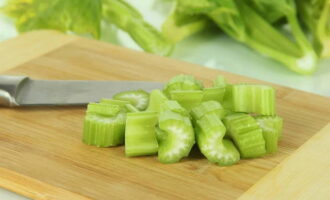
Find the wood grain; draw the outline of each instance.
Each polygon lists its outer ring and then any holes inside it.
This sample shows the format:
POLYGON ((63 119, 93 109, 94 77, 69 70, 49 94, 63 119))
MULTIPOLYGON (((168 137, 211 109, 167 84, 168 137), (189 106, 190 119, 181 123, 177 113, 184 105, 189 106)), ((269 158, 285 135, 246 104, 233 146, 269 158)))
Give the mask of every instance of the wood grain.
MULTIPOLYGON (((285 122, 283 138, 280 143, 279 152, 259 159, 243 160, 237 165, 229 167, 221 167, 208 163, 206 159, 201 156, 199 152, 194 150, 189 158, 179 163, 168 165, 159 163, 156 157, 125 158, 123 147, 107 148, 98 148, 85 145, 81 142, 82 126, 85 107, 38 107, 9 109, 0 107, 0 168, 9 170, 29 178, 19 184, 28 186, 31 179, 57 188, 89 198, 101 200, 116 199, 235 199, 241 195, 278 164, 310 138, 330 121, 330 103, 329 98, 319 96, 276 85, 272 85, 277 89, 278 114, 284 118, 285 122)), ((202 80, 208 86, 217 75, 222 74, 231 82, 242 82, 265 83, 265 82, 217 70, 209 69, 192 64, 130 50, 123 48, 86 39, 79 38, 68 42, 64 42, 52 50, 46 49, 45 53, 23 62, 16 67, 3 73, 17 75, 27 75, 33 78, 42 79, 52 79, 77 80, 81 79, 94 80, 149 80, 165 82, 171 77, 180 73, 191 74, 202 80)), ((13 190, 24 195, 19 187, 7 187, 11 180, 0 174, 0 180, 6 178, 7 182, 0 181, 0 186, 13 190)), ((46 32, 34 32, 31 37, 37 37, 44 38, 42 43, 48 43, 46 32)), ((36 187, 31 187, 31 195, 40 193, 36 187)), ((47 188, 43 188, 42 194, 52 193, 47 188)), ((3 55, 0 55, 0 67, 2 59, 3 55)))
POLYGON ((19 37, 5 41, 0 44, 1 65, 0 70, 3 71, 17 66, 32 59, 36 58, 46 53, 74 40, 79 39, 74 36, 68 36, 60 34, 55 31, 46 30, 44 31, 38 31, 38 33, 33 32, 29 32, 24 34, 19 37))
POLYGON ((262 200, 266 199, 269 200, 288 199, 311 200, 309 199, 318 200, 322 200, 329 199, 330 169, 330 156, 326 156, 330 151, 330 123, 310 139, 294 153, 282 162, 253 186, 238 199, 241 200, 262 200))

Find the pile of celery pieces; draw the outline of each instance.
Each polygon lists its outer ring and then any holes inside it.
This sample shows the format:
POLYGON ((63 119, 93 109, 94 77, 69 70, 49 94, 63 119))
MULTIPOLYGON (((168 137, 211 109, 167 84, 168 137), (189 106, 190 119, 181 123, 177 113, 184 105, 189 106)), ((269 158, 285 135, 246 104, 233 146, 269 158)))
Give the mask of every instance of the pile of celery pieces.
POLYGON ((156 155, 161 163, 176 163, 189 155, 195 144, 202 154, 211 162, 223 166, 233 165, 243 158, 254 158, 277 152, 278 142, 281 137, 283 120, 275 113, 275 90, 272 86, 242 83, 238 84, 228 84, 223 76, 218 76, 213 82, 212 87, 205 88, 202 82, 189 75, 178 75, 169 80, 163 89, 154 90, 149 93, 143 90, 131 91, 124 91, 114 95, 112 99, 103 99, 98 103, 89 103, 84 121, 83 140, 85 144, 101 147, 111 147, 125 144, 125 153, 126 157, 156 155))

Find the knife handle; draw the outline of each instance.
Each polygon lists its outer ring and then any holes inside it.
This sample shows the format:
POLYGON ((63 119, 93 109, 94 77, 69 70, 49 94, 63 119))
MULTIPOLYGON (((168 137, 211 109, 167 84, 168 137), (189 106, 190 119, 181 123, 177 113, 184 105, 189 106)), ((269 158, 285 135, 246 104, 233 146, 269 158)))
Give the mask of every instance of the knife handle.
POLYGON ((0 75, 0 106, 4 106, 9 107, 19 106, 19 105, 16 98, 18 94, 21 87, 25 81, 29 79, 27 76, 14 76, 0 75))

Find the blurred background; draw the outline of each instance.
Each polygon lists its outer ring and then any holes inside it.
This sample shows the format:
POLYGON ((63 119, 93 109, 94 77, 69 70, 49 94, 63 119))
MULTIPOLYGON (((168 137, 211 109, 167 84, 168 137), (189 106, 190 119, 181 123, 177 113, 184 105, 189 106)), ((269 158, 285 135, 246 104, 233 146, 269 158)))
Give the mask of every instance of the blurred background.
POLYGON ((56 29, 69 34, 75 34, 112 43, 141 51, 145 51, 201 65, 247 76, 330 97, 330 66, 329 53, 323 49, 329 49, 330 33, 329 29, 330 5, 329 0, 301 0, 301 5, 287 3, 292 1, 245 0, 246 5, 227 4, 234 1, 209 1, 205 0, 197 1, 181 0, 177 2, 173 0, 148 0, 140 1, 128 0, 124 1, 114 0, 47 0, 0 0, 0 6, 7 5, 0 15, 0 42, 12 38, 23 32, 38 29, 56 29), (323 23, 323 28, 314 28, 323 32, 313 33, 313 27, 318 27, 319 21, 323 23), (325 40, 320 39, 322 46, 315 41, 318 35, 324 36, 325 40), (298 28, 292 29, 297 24, 298 28), (250 8, 244 8, 247 4, 250 8))

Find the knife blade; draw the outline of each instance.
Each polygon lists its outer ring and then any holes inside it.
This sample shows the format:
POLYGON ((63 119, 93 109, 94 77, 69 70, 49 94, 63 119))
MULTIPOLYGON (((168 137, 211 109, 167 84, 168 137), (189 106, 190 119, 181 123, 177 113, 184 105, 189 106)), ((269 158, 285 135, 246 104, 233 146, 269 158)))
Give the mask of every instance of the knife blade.
POLYGON ((35 80, 25 76, 6 76, 2 75, 0 78, 0 105, 9 107, 18 106, 34 106, 39 105, 43 106, 64 105, 84 105, 92 102, 96 102, 103 98, 110 98, 115 94, 119 92, 137 90, 141 89, 146 91, 150 91, 154 89, 159 89, 163 87, 163 83, 142 81, 99 81, 77 80, 35 80))

